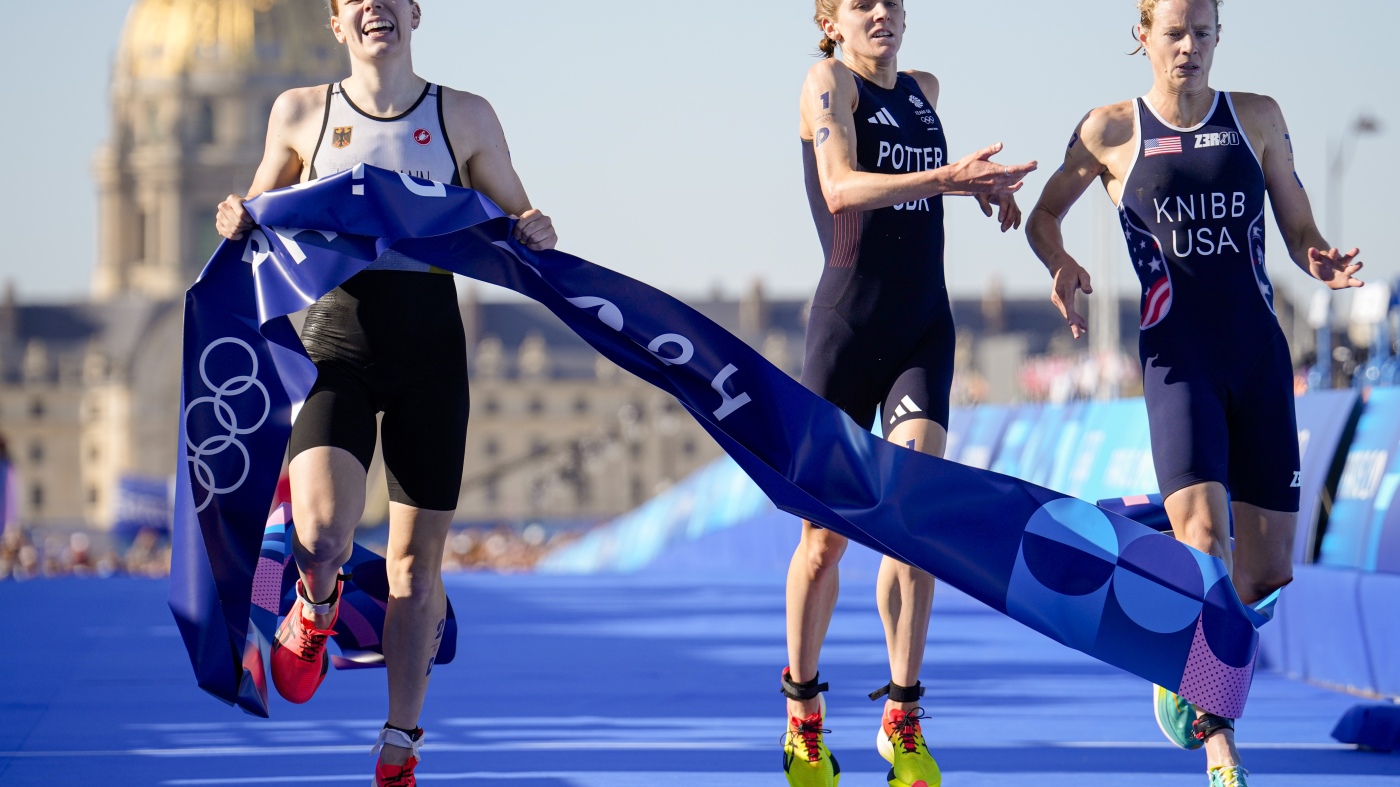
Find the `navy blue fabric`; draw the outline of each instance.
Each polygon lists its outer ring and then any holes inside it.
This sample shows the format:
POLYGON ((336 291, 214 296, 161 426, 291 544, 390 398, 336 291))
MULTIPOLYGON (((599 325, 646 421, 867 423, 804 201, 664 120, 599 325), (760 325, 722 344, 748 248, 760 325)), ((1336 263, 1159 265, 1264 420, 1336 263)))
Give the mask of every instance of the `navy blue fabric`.
POLYGON ((1135 100, 1140 146, 1120 199, 1120 218, 1143 293, 1140 352, 1159 490, 1165 496, 1201 482, 1218 482, 1229 488, 1233 499, 1277 511, 1298 512, 1300 468, 1293 405, 1291 357, 1273 310, 1273 289, 1265 268, 1266 186, 1261 167, 1226 94, 1218 92, 1212 110, 1201 124, 1188 130, 1167 125, 1141 99, 1135 100))
MULTIPOLYGON (((955 349, 954 325, 944 275, 944 208, 942 195, 880 209, 835 215, 828 208, 817 171, 813 141, 803 141, 803 158, 809 204, 823 248, 825 265, 810 311, 802 384, 848 413, 857 423, 869 428, 879 407, 884 434, 904 420, 924 417, 947 428, 955 349)), ((854 75, 860 100, 855 112, 857 166, 863 172, 900 174, 937 169, 947 163, 947 143, 941 120, 910 74, 900 74, 893 89, 885 89, 854 75)))
POLYGON ((1333 738, 1342 743, 1358 745, 1370 750, 1381 752, 1389 752, 1400 750, 1400 706, 1392 704, 1385 705, 1371 704, 1354 706, 1339 720, 1332 733, 1333 738))
POLYGON ((201 686, 253 713, 267 713, 254 694, 237 690, 245 675, 225 654, 246 652, 250 589, 267 514, 290 429, 291 408, 311 389, 315 370, 285 316, 306 307, 391 247, 416 259, 517 291, 543 304, 606 357, 677 398, 779 507, 938 576, 990 606, 1060 641, 1171 689, 1213 712, 1237 714, 1243 708, 1259 622, 1236 598, 1222 563, 1136 523, 1042 487, 905 449, 877 438, 697 312, 645 285, 561 252, 532 253, 510 239, 512 222, 480 194, 367 167, 261 196, 248 207, 260 227, 245 243, 224 243, 187 296, 181 463, 175 533, 178 567, 170 596, 201 686), (1201 683, 1208 670, 1245 669, 1228 690, 1201 683), (223 658, 204 643, 226 639, 223 658), (1206 653, 1192 646, 1192 631, 1207 641, 1206 653), (1104 580, 1097 588, 1081 581, 1087 573, 1104 580))

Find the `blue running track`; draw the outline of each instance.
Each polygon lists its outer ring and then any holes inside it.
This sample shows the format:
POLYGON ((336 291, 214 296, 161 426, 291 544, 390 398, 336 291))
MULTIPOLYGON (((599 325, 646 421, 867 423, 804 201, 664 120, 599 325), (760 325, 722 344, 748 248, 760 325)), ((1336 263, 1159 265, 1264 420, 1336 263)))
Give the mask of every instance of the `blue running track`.
MULTIPOLYGON (((485 787, 782 786, 779 745, 784 706, 776 686, 785 660, 782 579, 770 573, 750 576, 515 577, 474 575, 449 577, 449 590, 464 625, 458 659, 436 671, 423 723, 429 734, 420 782, 485 787)), ((275 697, 270 721, 244 716, 198 691, 164 599, 165 584, 138 580, 60 580, 0 585, 0 785, 367 785, 373 767, 368 752, 387 708, 382 670, 332 674, 311 704, 295 708, 275 697)), ((928 655, 926 733, 952 787, 1107 785, 1205 785, 1203 754, 1177 751, 1162 739, 1151 717, 1148 685, 1049 641, 953 592, 940 589, 928 655)), ((1330 741, 1330 727, 1356 699, 1263 673, 1241 727, 1254 787, 1400 786, 1400 756, 1356 752, 1330 741)), ((843 787, 881 787, 886 768, 873 749, 879 709, 863 695, 888 680, 882 635, 869 579, 847 581, 823 658, 823 678, 832 684, 828 741, 846 769, 843 787)))

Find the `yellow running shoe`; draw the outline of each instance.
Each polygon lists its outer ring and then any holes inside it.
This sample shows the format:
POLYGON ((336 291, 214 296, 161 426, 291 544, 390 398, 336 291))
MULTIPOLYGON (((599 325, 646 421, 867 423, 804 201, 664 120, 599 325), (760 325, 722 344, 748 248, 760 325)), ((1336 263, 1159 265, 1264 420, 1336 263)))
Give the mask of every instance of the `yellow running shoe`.
POLYGON ((939 787, 941 783, 941 772, 937 763, 929 751, 921 731, 920 719, 925 718, 922 707, 910 712, 894 709, 888 710, 882 721, 882 727, 877 736, 877 747, 881 755, 893 765, 886 779, 891 787, 939 787))
POLYGON ((1248 787, 1246 779, 1249 772, 1239 766, 1219 766, 1208 770, 1211 787, 1248 787))
POLYGON ((830 731, 823 728, 826 706, 824 698, 819 697, 820 710, 804 719, 790 717, 787 730, 783 736, 783 766, 790 787, 838 787, 840 779, 840 766, 824 743, 822 735, 830 731))

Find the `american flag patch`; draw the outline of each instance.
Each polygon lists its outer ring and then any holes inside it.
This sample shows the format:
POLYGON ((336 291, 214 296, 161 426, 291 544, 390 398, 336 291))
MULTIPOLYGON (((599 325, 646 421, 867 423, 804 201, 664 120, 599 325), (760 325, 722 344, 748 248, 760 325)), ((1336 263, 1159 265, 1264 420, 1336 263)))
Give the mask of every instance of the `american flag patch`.
POLYGON ((1146 139, 1144 143, 1144 156, 1148 157, 1157 155, 1182 154, 1182 140, 1180 136, 1146 139))

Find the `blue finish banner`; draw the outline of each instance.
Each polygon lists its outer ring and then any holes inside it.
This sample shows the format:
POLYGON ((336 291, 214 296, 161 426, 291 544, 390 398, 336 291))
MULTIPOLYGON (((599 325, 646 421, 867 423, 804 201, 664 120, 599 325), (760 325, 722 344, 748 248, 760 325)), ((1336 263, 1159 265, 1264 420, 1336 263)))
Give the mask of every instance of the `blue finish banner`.
POLYGON ((265 194, 247 205, 260 227, 244 242, 223 244, 186 297, 182 423, 171 603, 202 688, 255 714, 267 714, 238 655, 247 652, 252 588, 267 516, 295 412, 316 374, 286 316, 305 307, 391 249, 444 269, 513 290, 541 303, 608 359, 677 398, 779 507, 928 572, 1053 639, 1168 688, 1214 713, 1237 718, 1243 711, 1252 677, 1261 618, 1240 604, 1222 563, 1131 520, 1025 481, 907 450, 877 438, 699 313, 651 287, 561 252, 531 253, 511 239, 512 221, 478 193, 362 166, 304 185, 265 194))

